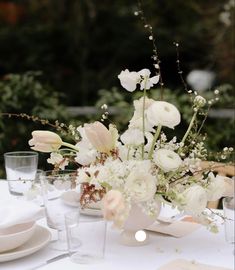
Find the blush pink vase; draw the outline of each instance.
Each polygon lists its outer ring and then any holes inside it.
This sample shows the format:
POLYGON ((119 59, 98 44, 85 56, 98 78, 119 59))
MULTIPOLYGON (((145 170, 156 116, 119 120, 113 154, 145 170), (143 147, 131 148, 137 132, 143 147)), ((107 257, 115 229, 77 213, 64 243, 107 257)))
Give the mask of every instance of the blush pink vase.
POLYGON ((161 208, 161 203, 159 202, 158 206, 158 210, 155 216, 153 217, 147 216, 137 204, 133 205, 129 214, 129 216, 126 221, 124 225, 123 231, 121 234, 121 238, 120 240, 121 244, 129 246, 137 246, 146 245, 148 242, 149 237, 146 231, 145 234, 145 239, 140 240, 136 239, 136 234, 139 230, 143 230, 155 222, 160 212, 161 208))

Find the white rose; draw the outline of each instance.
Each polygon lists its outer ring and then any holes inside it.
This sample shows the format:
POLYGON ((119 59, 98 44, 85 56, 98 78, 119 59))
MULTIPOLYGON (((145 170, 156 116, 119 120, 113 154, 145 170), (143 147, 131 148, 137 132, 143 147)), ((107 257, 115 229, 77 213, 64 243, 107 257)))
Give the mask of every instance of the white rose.
POLYGON ((136 146, 140 145, 144 143, 144 139, 143 132, 138 129, 128 129, 122 134, 120 138, 122 142, 126 145, 129 145, 136 146))
POLYGON ((181 117, 179 112, 177 108, 173 105, 167 102, 163 101, 155 101, 148 109, 146 113, 147 117, 147 120, 154 126, 159 126, 157 125, 166 126, 173 129, 174 127, 180 123, 181 117))
POLYGON ((125 71, 121 71, 121 72, 118 76, 118 77, 123 88, 125 88, 127 91, 132 92, 136 90, 137 83, 140 81, 140 75, 136 72, 130 72, 127 68, 125 71))
POLYGON ((165 172, 174 171, 178 169, 181 166, 182 162, 182 161, 179 155, 173 151, 168 149, 159 149, 154 152, 153 160, 157 165, 159 167, 165 172))
POLYGON ((224 177, 218 175, 215 177, 213 173, 210 173, 208 176, 209 184, 206 191, 207 193, 208 202, 209 201, 215 201, 221 198, 225 192, 226 188, 225 184, 224 177))
POLYGON ((132 171, 127 178, 125 186, 125 189, 128 193, 134 202, 140 202, 147 201, 153 198, 156 192, 156 182, 157 184, 156 178, 147 171, 140 168, 136 168, 136 170, 132 171))
POLYGON ((206 208, 207 204, 207 196, 206 192, 202 187, 198 185, 194 185, 184 191, 183 194, 182 194, 185 200, 185 205, 183 208, 188 212, 194 214, 199 214, 206 208))
POLYGON ((146 69, 143 69, 137 73, 140 74, 142 79, 140 85, 140 89, 142 90, 147 89, 145 90, 151 89, 149 88, 153 87, 153 85, 158 83, 160 78, 160 76, 159 75, 155 76, 154 76, 150 78, 150 70, 146 69))

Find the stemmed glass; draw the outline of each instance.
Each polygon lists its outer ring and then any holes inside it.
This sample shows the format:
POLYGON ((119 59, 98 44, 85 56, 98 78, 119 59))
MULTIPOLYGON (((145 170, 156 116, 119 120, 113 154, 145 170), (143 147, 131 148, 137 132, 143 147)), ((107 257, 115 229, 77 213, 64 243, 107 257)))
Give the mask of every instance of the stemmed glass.
POLYGON ((57 171, 47 171, 41 175, 41 179, 42 191, 45 208, 47 223, 50 228, 57 230, 58 234, 58 240, 52 241, 50 247, 57 250, 67 250, 66 234, 65 227, 65 222, 64 217, 66 213, 71 212, 71 210, 75 210, 79 211, 79 190, 76 184, 77 171, 69 170, 57 171))

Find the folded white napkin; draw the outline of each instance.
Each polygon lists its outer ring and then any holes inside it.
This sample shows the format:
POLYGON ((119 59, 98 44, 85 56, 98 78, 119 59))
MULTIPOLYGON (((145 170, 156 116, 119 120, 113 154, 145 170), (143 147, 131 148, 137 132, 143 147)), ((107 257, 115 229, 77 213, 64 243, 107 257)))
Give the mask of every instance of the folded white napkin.
POLYGON ((10 199, 4 199, 0 200, 0 229, 2 229, 10 227, 15 225, 20 224, 26 223, 38 220, 44 216, 44 209, 33 203, 28 201, 19 200, 12 198, 10 199))
POLYGON ((157 269, 160 270, 233 270, 227 268, 214 266, 210 265, 201 264, 197 262, 193 262, 182 259, 177 259, 157 269))
POLYGON ((171 223, 162 223, 156 222, 151 225, 147 228, 147 230, 164 234, 170 235, 177 238, 183 237, 193 232, 199 228, 201 227, 201 225, 195 222, 193 222, 192 218, 188 217, 184 217, 179 220, 174 221, 171 223))

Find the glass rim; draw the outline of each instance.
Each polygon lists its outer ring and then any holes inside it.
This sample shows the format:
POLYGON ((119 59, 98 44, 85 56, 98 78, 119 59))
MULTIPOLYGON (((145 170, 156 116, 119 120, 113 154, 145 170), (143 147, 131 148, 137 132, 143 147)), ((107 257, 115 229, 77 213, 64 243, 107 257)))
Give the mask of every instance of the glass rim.
POLYGON ((37 156, 38 158, 38 153, 33 151, 11 151, 13 152, 8 152, 4 153, 4 157, 11 157, 20 158, 24 157, 24 158, 37 156))

